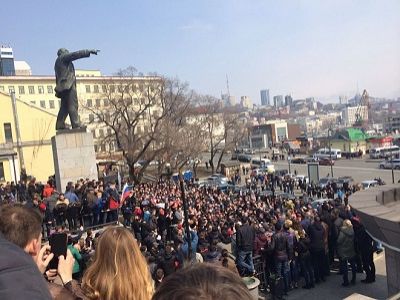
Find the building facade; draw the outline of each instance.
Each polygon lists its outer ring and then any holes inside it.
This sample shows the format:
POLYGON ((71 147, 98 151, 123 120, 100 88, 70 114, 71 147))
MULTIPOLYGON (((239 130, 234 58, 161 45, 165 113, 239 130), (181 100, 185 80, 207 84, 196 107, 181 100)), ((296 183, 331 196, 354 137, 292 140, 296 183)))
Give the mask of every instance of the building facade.
POLYGON ((49 176, 54 174, 53 159, 51 141, 51 137, 55 135, 55 129, 56 115, 26 102, 16 99, 14 103, 17 118, 14 118, 13 98, 7 93, 0 92, 0 103, 2 111, 0 115, 0 126, 2 127, 0 131, 0 182, 18 182, 22 168, 26 170, 26 174, 35 177, 39 181, 45 182, 49 176), (17 130, 16 121, 18 119, 19 130, 17 130))
POLYGON ((272 105, 270 103, 270 98, 269 89, 265 89, 260 91, 261 101, 261 105, 264 106, 268 106, 272 105))
MULTIPOLYGON (((106 153, 114 151, 116 147, 115 142, 107 143, 102 142, 106 136, 111 134, 111 129, 100 124, 96 116, 95 111, 105 111, 110 110, 110 93, 118 93, 118 90, 128 86, 135 91, 135 95, 132 104, 139 106, 144 100, 143 95, 149 85, 160 81, 161 77, 147 76, 128 77, 114 76, 104 76, 97 70, 76 70, 76 74, 77 94, 79 102, 79 114, 82 123, 86 125, 93 135, 95 143, 95 150, 97 154, 106 153)), ((57 115, 61 104, 60 99, 55 96, 55 76, 0 76, 0 92, 5 93, 15 92, 17 99, 55 115, 57 115)), ((143 119, 143 121, 138 127, 139 131, 145 132, 148 125, 146 123, 147 119, 143 119)), ((153 113, 149 110, 149 114, 153 113)))
POLYGON ((359 114, 362 121, 368 121, 368 107, 366 106, 354 106, 352 107, 347 107, 343 109, 342 114, 342 123, 346 126, 351 126, 356 122, 357 118, 357 114, 359 114))
POLYGON ((278 96, 274 96, 273 99, 274 103, 274 107, 276 108, 284 106, 284 99, 282 95, 276 95, 278 96))
POLYGON ((399 132, 400 130, 400 116, 398 115, 391 115, 386 118, 384 124, 384 132, 391 133, 399 132))
POLYGON ((249 96, 241 96, 241 106, 244 108, 248 109, 252 109, 253 107, 252 101, 249 96))
POLYGON ((0 47, 0 76, 14 76, 15 74, 14 57, 12 48, 8 47, 2 47, 4 46, 0 47))

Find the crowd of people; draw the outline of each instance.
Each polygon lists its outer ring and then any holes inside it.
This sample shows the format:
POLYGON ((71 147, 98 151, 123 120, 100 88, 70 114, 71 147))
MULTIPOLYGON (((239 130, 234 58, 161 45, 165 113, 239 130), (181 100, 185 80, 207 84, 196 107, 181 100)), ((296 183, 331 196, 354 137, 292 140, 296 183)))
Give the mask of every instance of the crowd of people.
MULTIPOLYGON (((366 273, 362 283, 373 283, 375 279, 375 269, 373 259, 374 243, 348 202, 348 197, 353 191, 352 186, 327 185, 324 189, 286 176, 264 175, 252 175, 246 187, 236 190, 222 191, 216 186, 200 186, 194 182, 186 182, 184 190, 177 184, 171 181, 133 185, 122 197, 118 192, 115 183, 104 184, 100 181, 80 180, 67 186, 64 194, 57 193, 51 179, 44 186, 32 180, 28 183, 10 184, 1 186, 0 230, 2 243, 11 242, 32 256, 38 267, 35 271, 30 264, 30 272, 41 274, 48 282, 51 295, 41 296, 56 298, 60 295, 69 295, 62 299, 162 299, 197 299, 195 295, 218 295, 222 299, 245 299, 250 296, 239 276, 257 276, 262 282, 261 287, 276 294, 286 294, 299 287, 310 289, 324 282, 337 262, 340 266, 338 272, 343 278, 342 286, 357 284, 357 273, 366 273), (49 246, 40 247, 43 238, 65 231, 69 235, 67 256, 59 258, 58 270, 48 270, 46 263, 52 255, 49 246), (311 204, 310 197, 320 194, 331 199, 317 206, 311 204), (84 228, 103 225, 120 222, 121 226, 92 231, 84 228), (225 290, 230 287, 215 286, 219 281, 237 285, 237 289, 225 290), (205 281, 204 289, 192 287, 199 278, 205 281), (279 190, 298 195, 287 199, 279 190), (56 277, 61 279, 62 286, 55 287, 56 277)), ((0 268, 0 282, 5 278, 0 268)), ((5 258, 0 255, 0 266, 5 258)), ((38 284, 33 290, 37 292, 38 284)))

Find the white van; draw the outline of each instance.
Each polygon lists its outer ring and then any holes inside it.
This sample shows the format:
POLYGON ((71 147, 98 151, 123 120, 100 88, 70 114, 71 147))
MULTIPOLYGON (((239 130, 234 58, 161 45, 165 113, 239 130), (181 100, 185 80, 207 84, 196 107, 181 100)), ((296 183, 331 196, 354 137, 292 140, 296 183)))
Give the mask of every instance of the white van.
POLYGON ((341 150, 332 148, 331 149, 327 148, 320 148, 314 155, 314 157, 319 158, 331 158, 334 160, 340 159, 341 157, 341 150))
POLYGON ((251 168, 257 168, 264 167, 269 164, 271 164, 271 161, 269 159, 263 158, 260 159, 254 158, 251 161, 251 168))
POLYGON ((263 169, 267 170, 268 173, 272 173, 275 171, 274 166, 269 159, 261 158, 262 159, 257 159, 253 158, 251 161, 251 165, 250 163, 252 169, 263 169))

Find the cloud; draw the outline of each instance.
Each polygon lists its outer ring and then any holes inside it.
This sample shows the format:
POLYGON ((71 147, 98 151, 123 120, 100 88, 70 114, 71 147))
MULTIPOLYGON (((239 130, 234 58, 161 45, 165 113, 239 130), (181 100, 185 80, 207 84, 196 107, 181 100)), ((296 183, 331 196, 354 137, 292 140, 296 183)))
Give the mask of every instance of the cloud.
POLYGON ((211 31, 215 28, 214 27, 211 23, 207 23, 203 21, 195 19, 193 20, 192 20, 186 24, 179 26, 179 30, 186 31, 209 32, 211 31))

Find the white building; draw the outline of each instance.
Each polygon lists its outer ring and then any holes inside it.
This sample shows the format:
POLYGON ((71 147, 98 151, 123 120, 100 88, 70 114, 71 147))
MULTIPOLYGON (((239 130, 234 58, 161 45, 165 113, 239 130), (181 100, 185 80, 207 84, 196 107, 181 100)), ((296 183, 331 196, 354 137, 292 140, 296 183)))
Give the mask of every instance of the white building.
POLYGON ((347 107, 342 110, 342 122, 347 126, 351 126, 356 122, 357 118, 357 114, 358 112, 362 121, 367 121, 368 119, 368 107, 366 106, 355 106, 353 107, 347 107))
POLYGON ((242 96, 241 99, 241 103, 240 103, 243 108, 251 109, 253 108, 252 99, 251 101, 250 97, 246 96, 242 96))

